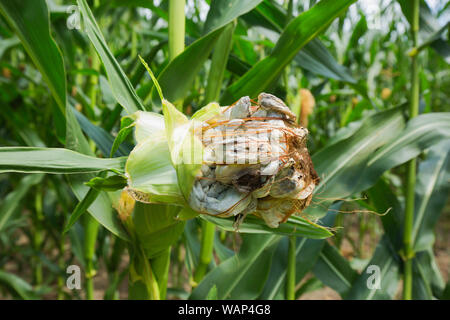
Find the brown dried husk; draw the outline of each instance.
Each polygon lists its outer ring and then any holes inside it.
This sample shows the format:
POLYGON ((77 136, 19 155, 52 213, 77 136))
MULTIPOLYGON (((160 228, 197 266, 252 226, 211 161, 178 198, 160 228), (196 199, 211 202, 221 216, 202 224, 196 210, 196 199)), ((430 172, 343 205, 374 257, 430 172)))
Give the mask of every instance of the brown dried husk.
MULTIPOLYGON (((281 100, 271 95, 262 93, 259 97, 257 105, 249 105, 249 114, 241 118, 228 118, 224 113, 232 114, 231 110, 237 106, 242 107, 243 99, 250 101, 247 96, 241 99, 235 104, 222 109, 222 115, 206 121, 200 133, 204 134, 209 129, 221 127, 225 128, 239 123, 239 130, 231 131, 222 130, 224 140, 231 137, 241 138, 246 135, 254 135, 255 131, 266 132, 277 130, 282 133, 285 146, 282 152, 270 160, 279 162, 278 170, 274 174, 262 176, 261 171, 265 166, 261 163, 251 164, 219 163, 215 161, 204 161, 204 174, 198 178, 196 191, 191 198, 196 197, 201 198, 202 192, 206 195, 215 183, 232 193, 238 193, 242 194, 242 199, 225 210, 217 211, 213 205, 207 206, 206 210, 199 205, 198 199, 190 200, 193 208, 203 213, 222 217, 235 216, 238 225, 248 214, 253 214, 265 220, 266 224, 271 227, 275 227, 284 222, 293 214, 300 214, 311 202, 313 191, 319 180, 306 145, 307 135, 307 130, 296 123, 295 117, 281 100), (229 169, 234 174, 223 177, 217 174, 218 170, 221 166, 229 166, 221 169, 229 169), (267 110, 267 115, 262 117, 256 116, 262 114, 257 110, 267 110), (265 99, 269 99, 269 104, 260 104, 265 99), (199 182, 203 179, 210 181, 199 182), (274 108, 271 103, 277 104, 274 108), (199 191, 200 185, 204 188, 199 191), (255 128, 255 124, 260 126, 255 128), (293 185, 294 189, 290 189, 293 185)), ((209 146, 203 135, 201 137, 205 147, 209 146)), ((209 198, 205 197, 206 204, 209 198)))

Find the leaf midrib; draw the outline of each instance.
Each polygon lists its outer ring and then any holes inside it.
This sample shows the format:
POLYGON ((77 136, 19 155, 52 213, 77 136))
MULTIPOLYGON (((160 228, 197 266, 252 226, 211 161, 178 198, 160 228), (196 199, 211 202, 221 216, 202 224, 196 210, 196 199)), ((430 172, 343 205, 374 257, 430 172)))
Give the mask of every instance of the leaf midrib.
MULTIPOLYGON (((276 236, 270 236, 264 244, 259 247, 259 250, 256 251, 254 256, 253 261, 249 261, 253 263, 246 263, 245 262, 244 267, 237 277, 235 277, 230 286, 227 287, 229 288, 223 295, 223 297, 226 298, 236 286, 237 283, 244 277, 246 272, 253 266, 254 262, 261 253, 269 246, 271 242, 275 240, 276 236)), ((235 256, 230 259, 234 259, 238 260, 238 256, 235 256)))
MULTIPOLYGON (((436 122, 431 122, 423 126, 417 127, 409 132, 408 134, 404 135, 391 144, 387 147, 383 151, 379 153, 368 162, 368 166, 372 165, 374 163, 387 153, 394 149, 399 145, 405 140, 409 139, 412 136, 416 135, 416 132, 419 132, 424 130, 426 131, 430 127, 434 127, 438 125, 441 125, 442 123, 439 123, 439 119, 437 124, 436 122)), ((443 125, 444 124, 448 124, 448 122, 443 122, 443 125)))
POLYGON ((442 157, 438 162, 433 172, 432 177, 428 180, 429 182, 426 189, 425 196, 421 199, 423 199, 420 207, 417 213, 416 220, 413 230, 412 237, 412 244, 416 243, 418 231, 421 225, 424 218, 425 210, 428 204, 435 186, 437 179, 438 181, 439 174, 445 162, 446 157, 442 157))

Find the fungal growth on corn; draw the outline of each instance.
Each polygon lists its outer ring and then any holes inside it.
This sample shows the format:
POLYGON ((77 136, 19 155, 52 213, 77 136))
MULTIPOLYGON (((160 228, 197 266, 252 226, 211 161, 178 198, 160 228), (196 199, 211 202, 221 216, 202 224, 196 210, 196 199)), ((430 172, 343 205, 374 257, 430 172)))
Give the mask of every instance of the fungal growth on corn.
POLYGON ((195 130, 195 136, 199 138, 203 146, 201 173, 196 178, 189 199, 189 204, 195 211, 220 217, 235 216, 235 228, 239 225, 248 214, 253 214, 263 219, 269 227, 276 228, 293 214, 299 214, 310 204, 314 189, 319 180, 318 176, 314 169, 306 144, 308 130, 297 125, 295 116, 283 101, 271 94, 261 93, 255 103, 248 97, 243 97, 233 105, 221 108, 219 115, 202 122, 195 130))

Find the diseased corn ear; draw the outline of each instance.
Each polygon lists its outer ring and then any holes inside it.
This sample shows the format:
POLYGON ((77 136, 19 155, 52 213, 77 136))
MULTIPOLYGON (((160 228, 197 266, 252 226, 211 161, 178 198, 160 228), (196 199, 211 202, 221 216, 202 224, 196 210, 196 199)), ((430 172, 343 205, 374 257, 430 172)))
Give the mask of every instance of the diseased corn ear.
MULTIPOLYGON (((271 227, 277 227, 295 213, 299 213, 308 206, 318 178, 306 147, 306 141, 308 130, 297 125, 295 116, 281 99, 267 93, 260 93, 257 103, 246 96, 230 106, 222 107, 213 102, 196 112, 190 120, 169 102, 163 99, 164 125, 160 116, 155 116, 145 112, 135 113, 135 129, 145 134, 135 134, 142 139, 130 154, 126 166, 129 195, 136 201, 146 203, 175 203, 182 206, 188 205, 196 212, 187 212, 179 215, 180 219, 188 219, 199 213, 223 217, 235 217, 238 226, 248 214, 255 214, 265 220, 266 224, 271 227), (146 123, 153 128, 157 123, 156 130, 146 132, 146 123)), ((305 114, 314 108, 314 99, 308 90, 303 90, 302 110, 305 114)))
MULTIPOLYGON (((310 202, 318 178, 306 147, 307 130, 297 125, 295 116, 282 100, 269 93, 261 93, 256 102, 245 96, 232 105, 221 109, 221 113, 209 119, 205 117, 199 129, 195 132, 203 146, 203 163, 200 174, 196 179, 189 198, 189 205, 199 212, 219 217, 235 217, 237 228, 248 214, 254 214, 263 219, 269 227, 276 228, 293 214, 301 212, 310 202)), ((303 111, 307 113, 314 107, 315 102, 309 90, 303 90, 303 111)), ((207 114, 206 109, 202 114, 207 114)))

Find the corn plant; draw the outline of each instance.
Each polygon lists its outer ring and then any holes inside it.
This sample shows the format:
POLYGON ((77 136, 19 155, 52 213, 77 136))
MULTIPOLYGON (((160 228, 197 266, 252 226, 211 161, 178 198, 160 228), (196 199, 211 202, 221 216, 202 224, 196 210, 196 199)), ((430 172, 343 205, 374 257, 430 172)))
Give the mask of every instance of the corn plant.
POLYGON ((380 1, 377 16, 367 11, 367 3, 354 0, 139 1, 0 0, 0 97, 2 104, 0 135, 0 297, 27 299, 299 299, 328 287, 341 299, 448 299, 450 291, 435 255, 441 234, 438 222, 448 223, 448 202, 450 163, 449 62, 448 5, 438 4, 431 8, 422 0, 380 1), (280 155, 272 151, 266 160, 258 149, 254 164, 246 156, 247 137, 256 139, 253 130, 284 136, 280 155), (83 269, 82 291, 68 287, 69 265, 83 269), (236 137, 231 154, 225 147, 230 136, 236 137))

